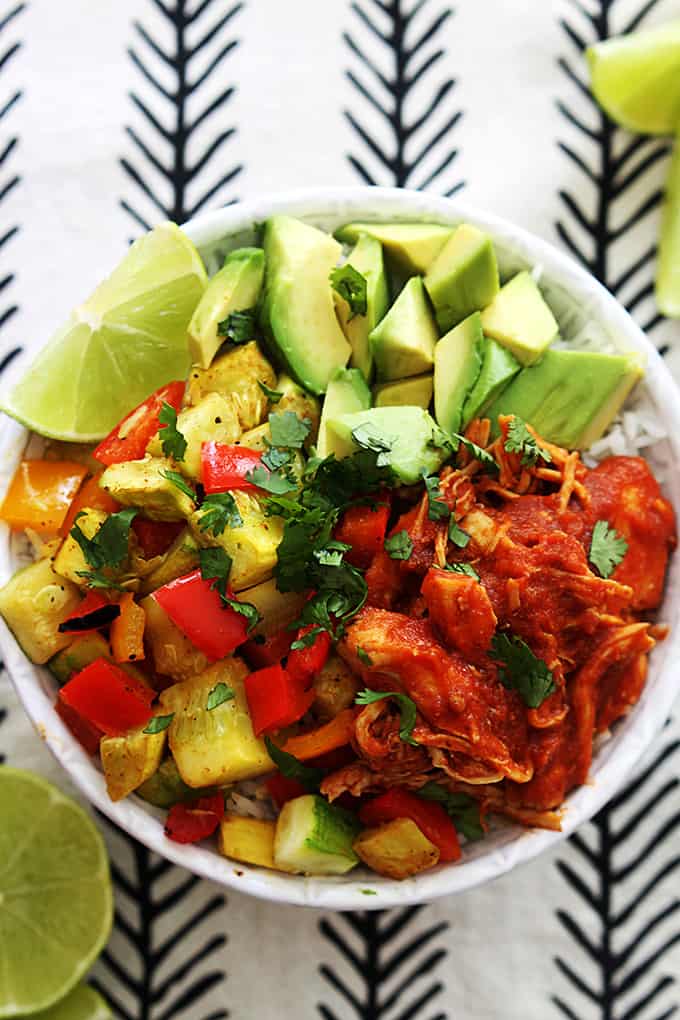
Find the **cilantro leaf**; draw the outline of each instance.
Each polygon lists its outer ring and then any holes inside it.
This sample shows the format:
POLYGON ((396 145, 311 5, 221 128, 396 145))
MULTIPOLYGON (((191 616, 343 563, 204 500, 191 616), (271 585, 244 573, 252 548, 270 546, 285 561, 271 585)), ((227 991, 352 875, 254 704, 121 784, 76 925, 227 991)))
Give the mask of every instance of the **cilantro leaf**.
POLYGON ((222 596, 222 601, 225 606, 244 616, 247 622, 247 631, 249 634, 252 630, 262 618, 260 613, 254 605, 228 596, 222 596))
POLYGON ((462 529, 452 515, 449 520, 448 537, 458 548, 466 548, 470 540, 470 535, 462 529))
POLYGON ((187 446, 187 442, 184 436, 177 428, 177 412, 171 405, 164 401, 158 417, 159 425, 159 437, 164 455, 173 458, 177 461, 183 461, 187 446))
POLYGON ((428 499, 428 518, 433 521, 445 520, 450 517, 451 511, 448 505, 442 498, 442 492, 440 488, 438 475, 430 476, 423 475, 423 478, 427 493, 428 499))
POLYGON ((335 540, 331 540, 326 545, 319 549, 314 549, 314 556, 322 566, 338 566, 342 563, 344 554, 352 548, 349 544, 335 540))
POLYGON ((223 704, 235 698, 235 693, 233 689, 224 682, 219 682, 210 690, 206 704, 206 710, 211 711, 223 704))
POLYGON ((169 713, 171 714, 156 716, 152 718, 142 732, 146 734, 154 735, 162 732, 169 727, 174 717, 174 713, 169 713))
MULTIPOLYGON (((293 458, 293 452, 289 449, 283 449, 270 445, 262 455, 261 461, 270 471, 274 472, 290 464, 293 458)), ((281 472, 287 476, 288 478, 288 472, 281 472)))
POLYGON ((507 437, 503 446, 507 452, 515 453, 521 456, 521 464, 525 466, 534 466, 539 459, 551 464, 552 459, 550 453, 542 447, 528 430, 523 420, 515 415, 509 425, 507 437))
POLYGON ((83 577, 87 582, 89 587, 96 589, 107 589, 116 590, 122 592, 127 591, 124 587, 111 579, 99 570, 80 570, 76 572, 77 576, 83 577))
POLYGON ((329 278, 333 289, 349 304, 350 314, 348 321, 350 321, 357 315, 365 316, 367 311, 367 279, 351 265, 347 263, 341 267, 333 269, 329 278))
POLYGON ((313 625, 328 632, 333 640, 338 640, 344 632, 346 622, 356 615, 365 604, 368 592, 366 581, 361 571, 347 563, 343 562, 339 566, 319 567, 313 580, 317 592, 305 603, 296 623, 300 626, 313 625))
POLYGON ((269 387, 262 381, 258 379, 257 382, 259 387, 264 395, 274 404, 278 403, 283 396, 283 392, 277 391, 269 387))
POLYGON ((217 334, 233 344, 243 344, 255 339, 256 310, 253 308, 248 310, 238 311, 230 313, 227 318, 219 322, 217 326, 217 334))
POLYGON ((481 447, 464 436, 454 432, 453 437, 458 440, 470 454, 474 458, 480 462, 489 473, 496 474, 499 472, 499 467, 493 456, 481 447))
POLYGON ((308 489, 318 499, 322 499, 336 507, 344 509, 352 503, 352 494, 355 501, 376 492, 385 487, 393 487, 396 483, 396 477, 391 468, 384 461, 384 450, 363 448, 355 453, 340 460, 331 455, 307 470, 305 477, 308 489))
POLYGON ((479 802, 469 795, 450 791, 435 781, 429 781, 417 791, 417 795, 427 800, 436 802, 442 805, 458 830, 469 840, 475 841, 484 837, 484 829, 481 822, 479 802))
POLYGON ((287 448, 300 449, 309 435, 311 428, 311 421, 307 418, 301 419, 292 411, 270 413, 268 418, 271 432, 271 441, 273 446, 287 448))
POLYGON ((389 465, 389 459, 388 455, 392 448, 393 441, 390 437, 386 436, 378 429, 373 425, 369 423, 358 425, 351 433, 354 442, 363 449, 368 450, 376 454, 376 466, 383 467, 389 465))
POLYGON ((552 673, 544 661, 535 656, 527 644, 517 635, 500 632, 495 634, 491 643, 491 657, 503 666, 499 671, 499 679, 506 688, 517 690, 525 704, 530 708, 538 708, 556 689, 552 673))
POLYGON ((305 765, 292 755, 277 746, 269 736, 265 736, 265 743, 269 756, 281 774, 286 778, 298 781, 310 792, 316 792, 326 773, 321 769, 305 765))
POLYGON ((401 719, 401 724, 399 732, 399 736, 402 741, 413 746, 419 746, 418 742, 412 736, 416 721, 417 708, 415 702, 408 696, 400 692, 382 692, 369 689, 365 689, 357 694, 355 698, 355 704, 362 705, 368 705, 387 698, 394 698, 398 703, 401 719))
POLYGON ((392 559, 405 561, 409 559, 413 551, 413 543, 407 531, 402 530, 384 540, 384 549, 392 559))
POLYGON ((159 473, 184 494, 189 497, 192 501, 196 502, 197 498, 196 493, 190 485, 185 480, 182 475, 177 472, 167 469, 169 470, 161 470, 159 473))
MULTIPOLYGON (((292 650, 302 650, 312 646, 316 641, 318 635, 324 632, 324 628, 319 626, 312 628, 292 642, 291 647, 292 650)), ((293 627, 298 626, 294 622, 293 627)))
POLYGON ((369 667, 374 663, 370 656, 362 647, 357 645, 356 648, 356 652, 357 656, 361 662, 365 665, 369 667))
POLYGON ((280 470, 269 470, 266 466, 258 465, 245 474, 245 479, 257 487, 274 495, 283 495, 295 491, 298 487, 298 483, 287 474, 280 470))
POLYGON ((597 569, 603 578, 608 578, 625 556, 628 549, 628 543, 615 529, 611 528, 606 520, 598 520, 593 529, 588 559, 597 569))
POLYGON ((243 521, 233 495, 229 492, 211 494, 205 497, 201 507, 201 514, 198 525, 201 531, 209 531, 216 537, 222 534, 227 527, 234 528, 239 528, 243 526, 243 521))
POLYGON ((201 576, 204 580, 213 581, 211 588, 215 589, 223 599, 227 598, 228 579, 232 564, 232 560, 228 553, 220 547, 211 547, 199 549, 199 561, 201 576))
POLYGON ((456 563, 448 563, 442 568, 446 571, 466 575, 477 581, 480 581, 480 576, 471 565, 471 564, 463 562, 458 562, 456 563))
POLYGON ((83 532, 77 522, 80 517, 85 516, 82 512, 77 515, 70 534, 80 547, 88 564, 97 572, 106 567, 116 568, 121 565, 128 555, 130 528, 134 518, 139 512, 137 508, 126 508, 107 517, 92 538, 88 538, 83 532))

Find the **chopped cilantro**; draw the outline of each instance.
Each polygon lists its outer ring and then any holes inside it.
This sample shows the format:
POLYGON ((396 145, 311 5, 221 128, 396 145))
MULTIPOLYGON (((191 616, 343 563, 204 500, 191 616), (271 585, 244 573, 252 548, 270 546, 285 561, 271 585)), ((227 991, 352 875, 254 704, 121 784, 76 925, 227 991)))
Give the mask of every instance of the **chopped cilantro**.
POLYGON ((76 571, 77 576, 83 577, 87 582, 89 587, 96 589, 109 589, 124 592, 125 588, 105 575, 101 570, 82 570, 76 571))
POLYGON ((229 492, 208 494, 201 505, 201 514, 198 526, 201 531, 209 531, 216 537, 222 534, 227 527, 234 528, 239 528, 243 526, 243 520, 233 495, 229 492))
POLYGON ((347 263, 341 267, 335 268, 331 273, 329 278, 333 289, 348 303, 350 310, 349 322, 357 315, 365 316, 367 311, 367 279, 351 265, 347 263))
POLYGON ((177 428, 177 412, 171 405, 164 401, 158 417, 159 425, 159 437, 164 455, 180 462, 184 459, 187 446, 187 442, 184 436, 177 428))
POLYGON ((293 479, 284 471, 280 470, 269 470, 266 466, 258 465, 245 474, 245 479, 254 485, 266 492, 276 495, 283 495, 295 491, 298 487, 297 482, 293 479))
POLYGON ((530 708, 538 708, 548 696, 556 690, 553 675, 544 661, 535 656, 527 644, 517 635, 500 632, 494 635, 491 645, 491 657, 504 667, 499 669, 499 679, 506 688, 517 690, 525 704, 530 708))
POLYGON ((362 705, 368 705, 387 698, 392 698, 398 703, 401 719, 401 724, 399 732, 399 736, 402 741, 413 746, 419 746, 418 742, 412 736, 416 721, 416 715, 417 711, 415 702, 408 696, 400 692, 385 692, 365 689, 356 695, 355 704, 362 705))
POLYGON ((435 781, 430 781, 417 791, 417 795, 424 799, 440 803, 444 808, 456 827, 468 840, 475 841, 484 837, 484 829, 481 823, 479 803, 472 797, 466 794, 452 792, 435 781))
POLYGON ((493 456, 481 447, 464 436, 454 432, 454 438, 460 442, 470 454, 474 458, 480 462, 490 473, 494 474, 498 473, 499 469, 498 465, 493 456))
POLYGON ((324 547, 314 550, 314 556, 322 566, 338 566, 343 562, 344 553, 352 549, 351 545, 335 540, 330 540, 324 547))
POLYGON ((262 618, 260 613, 254 605, 228 596, 222 596, 222 601, 225 606, 244 616, 247 622, 247 631, 249 634, 252 630, 262 618))
POLYGON ((628 549, 628 543, 615 529, 611 528, 606 520, 598 520, 594 526, 588 558, 603 578, 608 578, 625 556, 628 549))
POLYGON ((440 488, 438 475, 430 476, 423 475, 423 478, 428 498, 428 518, 433 521, 445 520, 448 519, 451 513, 450 509, 446 502, 442 499, 442 492, 440 488))
POLYGON ((206 705, 206 710, 211 711, 223 704, 235 698, 235 693, 233 689, 224 682, 219 682, 213 687, 209 693, 206 705))
POLYGON ((362 895, 370 896, 377 895, 377 891, 372 889, 367 888, 363 888, 359 890, 362 895))
POLYGON ((505 451, 520 455, 522 466, 534 466, 540 458, 549 464, 552 460, 551 455, 542 447, 528 430, 523 420, 514 416, 509 426, 507 437, 504 444, 505 451))
POLYGON ((356 646, 356 652, 357 656, 361 662, 365 665, 369 667, 373 664, 373 662, 369 654, 360 646, 356 646))
POLYGON ((459 548, 466 548, 470 540, 470 535, 461 528, 453 516, 451 516, 449 521, 448 534, 448 538, 459 548))
POLYGON ((195 502, 197 498, 196 493, 193 489, 178 472, 171 470, 161 470, 160 474, 174 485, 176 488, 195 502))
POLYGON ((233 312, 217 324, 217 334, 233 344, 243 344, 255 339, 255 333, 256 313, 254 308, 247 310, 233 312))
POLYGON ((409 559, 413 551, 413 543, 407 531, 402 530, 385 539, 384 546, 385 550, 392 559, 405 561, 409 559))
POLYGON ((375 464, 379 467, 383 467, 388 465, 389 459, 388 455, 392 448, 393 441, 390 437, 386 436, 372 424, 368 423, 357 426, 351 433, 354 442, 363 449, 369 450, 377 455, 375 464))
POLYGON ((226 551, 219 547, 210 547, 199 550, 199 561, 202 579, 215 582, 210 586, 217 591, 223 599, 227 598, 228 579, 232 564, 232 559, 226 551))
POLYGON ((311 430, 311 422, 308 418, 300 419, 292 410, 280 412, 270 413, 269 418, 272 445, 278 447, 298 449, 302 447, 311 430))
POLYGON ((284 394, 269 387, 262 381, 258 379, 257 381, 259 387, 265 396, 274 404, 278 403, 284 394))
POLYGON ((130 528, 134 518, 139 512, 137 508, 127 508, 108 516, 92 538, 88 538, 83 532, 77 522, 84 515, 82 512, 77 515, 70 534, 80 547, 88 564, 94 570, 81 572, 82 576, 92 577, 91 583, 93 587, 116 587, 101 574, 102 568, 115 568, 121 565, 128 555, 130 528))
POLYGON ((471 564, 463 562, 459 562, 457 563, 447 563, 443 569, 446 571, 466 575, 477 581, 480 581, 480 576, 471 565, 471 564))
POLYGON ((142 732, 146 734, 154 735, 162 732, 169 727, 174 717, 174 713, 169 713, 171 714, 156 716, 152 718, 142 732))
POLYGON ((305 765, 296 758, 276 745, 269 736, 265 736, 265 744, 270 757, 274 764, 282 775, 286 778, 298 781, 310 792, 316 792, 325 775, 325 770, 305 765))

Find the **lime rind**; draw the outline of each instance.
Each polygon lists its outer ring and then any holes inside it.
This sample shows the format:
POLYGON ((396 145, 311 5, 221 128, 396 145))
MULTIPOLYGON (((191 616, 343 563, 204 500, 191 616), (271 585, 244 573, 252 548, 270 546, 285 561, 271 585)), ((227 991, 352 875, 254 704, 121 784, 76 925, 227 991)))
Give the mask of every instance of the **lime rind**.
POLYGON ((108 1005, 100 994, 93 988, 86 984, 78 984, 61 1000, 54 1005, 31 1015, 31 1020, 111 1020, 112 1014, 108 1005))

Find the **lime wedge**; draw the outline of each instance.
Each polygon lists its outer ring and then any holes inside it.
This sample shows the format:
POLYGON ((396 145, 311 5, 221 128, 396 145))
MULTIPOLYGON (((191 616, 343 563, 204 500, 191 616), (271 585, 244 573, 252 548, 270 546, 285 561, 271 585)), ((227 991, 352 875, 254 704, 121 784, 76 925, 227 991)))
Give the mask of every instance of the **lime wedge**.
POLYGON ((86 984, 79 984, 64 998, 55 1005, 31 1015, 31 1020, 111 1020, 111 1011, 102 997, 92 988, 86 984))
POLYGON ((112 923, 112 897, 107 855, 100 833, 82 808, 41 777, 0 765, 0 1019, 46 1009, 65 996, 85 974, 107 940, 112 923))
POLYGON ((676 140, 672 159, 669 166, 662 215, 661 228, 655 286, 656 303, 661 313, 670 317, 680 317, 680 142, 676 140))
POLYGON ((590 47, 586 52, 591 75, 591 85, 594 96, 613 120, 630 131, 653 134, 675 133, 680 113, 680 19, 655 28, 609 39, 590 47))
POLYGON ((207 284, 207 274, 195 246, 175 224, 165 222, 135 242, 117 268, 72 315, 46 346, 11 393, 0 398, 0 409, 35 431, 51 438, 84 442, 98 440, 107 434, 127 413, 159 387, 172 380, 186 377, 190 366, 187 342, 187 326, 207 284))

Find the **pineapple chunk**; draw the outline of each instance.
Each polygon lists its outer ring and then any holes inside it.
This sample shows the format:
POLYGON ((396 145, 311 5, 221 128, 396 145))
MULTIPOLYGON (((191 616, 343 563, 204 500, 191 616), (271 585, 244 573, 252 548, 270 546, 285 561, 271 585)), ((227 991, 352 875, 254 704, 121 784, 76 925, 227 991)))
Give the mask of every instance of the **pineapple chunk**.
POLYGON ((199 563, 198 546, 187 527, 177 537, 169 548, 162 556, 154 558, 152 571, 143 579, 140 591, 145 594, 152 592, 180 576, 189 573, 197 567, 199 563))
MULTIPOLYGON (((213 441, 232 444, 237 441, 241 433, 238 417, 231 400, 216 392, 210 392, 193 407, 186 408, 179 413, 176 425, 188 444, 183 459, 178 465, 179 469, 190 478, 197 480, 201 478, 201 449, 203 441, 213 441)), ((147 454, 162 457, 161 433, 157 433, 147 446, 147 454)))
POLYGON ((243 681, 249 670, 241 660, 233 657, 222 660, 206 669, 199 675, 164 690, 159 697, 162 713, 175 713, 168 731, 170 749, 182 778, 187 785, 194 787, 221 785, 259 776, 275 769, 263 741, 255 738, 249 714, 243 681), (219 683, 224 683, 234 691, 234 697, 210 711, 206 709, 209 693, 219 683))
POLYGON ((403 879, 435 866, 439 859, 439 850, 421 831, 411 819, 399 818, 374 828, 365 829, 354 841, 353 849, 364 863, 374 871, 389 878, 403 879))
POLYGON ((100 742, 100 754, 108 793, 111 800, 115 802, 126 797, 152 776, 157 770, 161 762, 165 745, 166 731, 155 734, 144 733, 141 727, 128 732, 123 736, 104 736, 100 742))
POLYGON ((276 825, 274 821, 243 817, 233 814, 226 814, 220 825, 218 840, 218 846, 220 853, 227 857, 240 861, 269 868, 275 868, 274 855, 274 840, 276 825))
POLYGON ((315 443, 318 432, 320 417, 320 404, 318 399, 306 391, 287 375, 283 374, 279 376, 275 389, 283 394, 273 410, 277 412, 292 411, 301 419, 308 419, 311 423, 311 431, 304 445, 311 445, 315 443))
POLYGON ((151 651, 155 668, 158 673, 168 676, 177 681, 183 681, 195 676, 207 668, 209 661, 203 652, 198 649, 174 623, 152 595, 141 600, 140 604, 146 615, 145 636, 151 651))
POLYGON ((196 406, 207 393, 216 392, 231 399, 242 430, 252 429, 266 418, 269 401, 259 385, 258 380, 271 389, 275 387, 276 375, 271 365, 261 352, 257 343, 254 341, 238 347, 216 358, 209 369, 192 368, 188 383, 188 395, 189 403, 196 406))
POLYGON ((201 530, 200 523, 204 510, 198 509, 190 516, 189 523, 196 539, 203 546, 222 546, 232 559, 230 582, 236 592, 255 585, 270 577, 277 559, 277 549, 283 535, 283 522, 280 517, 266 516, 257 497, 237 489, 232 493, 243 521, 242 527, 228 528, 217 537, 210 532, 201 530))
POLYGON ((174 461, 165 458, 147 457, 145 459, 114 464, 106 468, 101 477, 100 484, 114 499, 125 506, 133 506, 143 508, 145 515, 153 520, 164 521, 180 520, 189 516, 194 508, 194 502, 161 472, 175 470, 174 461))
POLYGON ((285 593, 279 592, 274 579, 270 579, 241 592, 241 601, 252 603, 259 612, 261 619, 252 631, 253 636, 260 634, 267 637, 277 634, 284 629, 298 617, 306 601, 307 596, 303 593, 289 592, 285 593))
POLYGON ((74 584, 55 573, 49 560, 39 560, 16 572, 0 591, 0 613, 28 658, 36 664, 43 664, 60 650, 70 644, 73 638, 72 634, 59 632, 58 627, 76 608, 81 599, 80 592, 74 584))
MULTIPOLYGON (((63 541, 55 558, 54 563, 55 572, 76 584, 83 587, 87 585, 87 580, 79 575, 79 571, 87 571, 92 569, 77 541, 69 533, 63 541)), ((87 508, 78 519, 77 523, 84 535, 89 539, 93 538, 108 516, 105 512, 97 509, 87 508)), ((115 570, 116 577, 126 565, 124 563, 121 568, 115 570)), ((113 571, 107 570, 106 573, 113 575, 113 571)))

